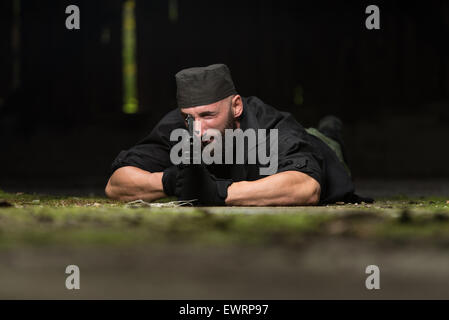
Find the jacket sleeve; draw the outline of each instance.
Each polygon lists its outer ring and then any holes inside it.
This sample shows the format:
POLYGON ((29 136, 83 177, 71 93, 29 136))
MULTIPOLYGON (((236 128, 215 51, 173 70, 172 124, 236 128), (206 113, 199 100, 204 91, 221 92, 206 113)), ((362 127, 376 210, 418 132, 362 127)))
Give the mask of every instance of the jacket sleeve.
POLYGON ((111 166, 111 174, 120 167, 129 166, 133 166, 151 172, 160 172, 172 165, 169 157, 170 153, 171 143, 169 139, 172 128, 182 127, 184 124, 178 110, 175 109, 164 117, 154 128, 148 136, 143 139, 134 146, 127 150, 122 150, 114 160, 111 166))
POLYGON ((301 134, 301 132, 290 132, 292 133, 279 138, 279 145, 278 172, 293 171, 298 171, 308 175, 314 179, 323 187, 325 173, 324 172, 325 168, 323 159, 309 139, 307 134, 301 134))

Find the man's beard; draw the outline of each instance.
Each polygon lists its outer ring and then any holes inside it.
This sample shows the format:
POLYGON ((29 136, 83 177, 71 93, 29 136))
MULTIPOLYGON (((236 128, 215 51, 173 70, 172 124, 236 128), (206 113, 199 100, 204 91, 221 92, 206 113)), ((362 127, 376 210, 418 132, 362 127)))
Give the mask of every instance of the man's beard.
POLYGON ((237 122, 232 112, 232 108, 231 107, 228 114, 228 118, 225 127, 221 133, 223 137, 224 135, 224 130, 229 129, 233 129, 233 130, 237 128, 237 122))
MULTIPOLYGON (((226 122, 225 127, 221 130, 220 131, 222 141, 221 142, 222 154, 223 158, 225 154, 225 143, 224 139, 225 135, 225 131, 226 129, 230 129, 235 130, 237 127, 237 121, 234 117, 232 110, 232 108, 230 108, 226 122)), ((211 143, 214 143, 213 138, 212 136, 212 140, 208 141, 202 141, 202 150, 203 150, 205 146, 211 143)), ((214 150, 212 150, 211 154, 213 157, 214 151, 214 150)))

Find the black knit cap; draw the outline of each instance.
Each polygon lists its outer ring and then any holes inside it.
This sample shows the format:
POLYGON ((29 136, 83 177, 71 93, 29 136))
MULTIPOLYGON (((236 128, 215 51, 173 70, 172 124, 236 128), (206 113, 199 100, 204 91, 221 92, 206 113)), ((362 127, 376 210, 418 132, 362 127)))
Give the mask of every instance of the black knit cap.
POLYGON ((185 69, 182 70, 175 75, 177 86, 177 102, 179 108, 186 108, 211 104, 224 99, 229 96, 237 93, 232 80, 229 68, 224 64, 215 64, 205 67, 197 67, 185 69))

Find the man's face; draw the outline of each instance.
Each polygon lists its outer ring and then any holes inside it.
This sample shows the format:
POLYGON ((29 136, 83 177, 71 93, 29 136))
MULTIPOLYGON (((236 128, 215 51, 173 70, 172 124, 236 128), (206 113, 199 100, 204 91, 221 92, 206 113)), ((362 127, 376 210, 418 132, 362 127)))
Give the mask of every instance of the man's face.
MULTIPOLYGON (((209 129, 217 129, 224 137, 224 129, 236 129, 236 120, 234 116, 232 105, 232 96, 215 103, 207 105, 188 108, 182 108, 181 110, 184 120, 189 115, 193 117, 197 125, 199 122, 201 125, 201 129, 194 125, 194 134, 203 137, 209 129)), ((208 141, 203 141, 203 146, 211 142, 210 140, 208 141)))

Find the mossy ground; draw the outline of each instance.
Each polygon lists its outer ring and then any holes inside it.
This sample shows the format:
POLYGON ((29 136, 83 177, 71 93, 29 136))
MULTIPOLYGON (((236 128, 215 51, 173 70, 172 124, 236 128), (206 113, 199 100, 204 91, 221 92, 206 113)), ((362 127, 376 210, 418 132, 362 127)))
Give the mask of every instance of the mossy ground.
POLYGON ((433 241, 444 244, 449 243, 449 204, 447 198, 410 198, 403 196, 379 199, 374 204, 344 204, 314 207, 191 207, 165 208, 130 208, 126 203, 98 197, 69 197, 28 194, 13 194, 0 191, 0 247, 58 245, 88 246, 97 245, 126 246, 126 245, 188 243, 203 245, 272 245, 299 245, 309 238, 330 237, 350 237, 383 241, 433 241))

